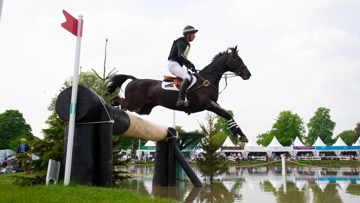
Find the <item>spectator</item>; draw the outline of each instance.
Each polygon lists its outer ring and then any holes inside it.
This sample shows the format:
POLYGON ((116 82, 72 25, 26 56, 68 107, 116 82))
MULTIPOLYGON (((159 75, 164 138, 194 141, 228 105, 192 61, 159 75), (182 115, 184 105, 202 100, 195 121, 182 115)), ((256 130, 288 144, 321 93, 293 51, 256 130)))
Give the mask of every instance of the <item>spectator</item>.
POLYGON ((26 144, 26 140, 27 139, 23 138, 19 141, 21 141, 21 143, 18 147, 16 153, 24 153, 30 149, 30 147, 26 144))
POLYGON ((13 172, 13 165, 12 167, 10 162, 7 162, 7 166, 5 168, 5 173, 8 174, 14 173, 13 172))
MULTIPOLYGON (((19 141, 21 141, 21 143, 18 147, 16 153, 25 153, 31 148, 26 144, 26 140, 27 139, 23 138, 19 141)), ((19 163, 19 167, 20 169, 22 168, 22 164, 21 162, 17 162, 19 163)))

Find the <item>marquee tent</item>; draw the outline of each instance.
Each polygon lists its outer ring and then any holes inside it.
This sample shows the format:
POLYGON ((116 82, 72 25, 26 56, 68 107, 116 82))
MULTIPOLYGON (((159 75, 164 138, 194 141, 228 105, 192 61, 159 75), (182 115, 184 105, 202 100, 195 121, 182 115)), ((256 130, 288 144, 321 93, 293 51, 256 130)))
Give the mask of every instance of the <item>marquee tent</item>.
POLYGON ((320 152, 318 153, 325 152, 333 152, 338 156, 343 152, 350 152, 359 153, 359 147, 357 146, 347 146, 341 138, 340 136, 333 146, 316 146, 316 150, 320 152))
POLYGON ((322 141, 320 137, 319 136, 315 142, 314 142, 313 146, 316 146, 314 147, 319 146, 326 146, 323 141, 322 141))
POLYGON ((285 147, 281 145, 275 136, 274 137, 268 146, 267 145, 268 151, 269 149, 271 153, 280 152, 288 152, 290 155, 292 151, 292 147, 291 146, 285 147))
POLYGON ((304 145, 297 136, 293 143, 294 146, 304 146, 304 145))
POLYGON ((343 141, 341 137, 338 137, 337 141, 331 146, 347 146, 347 143, 346 145, 344 141, 343 141))
POLYGON ((307 153, 312 152, 315 156, 315 147, 313 146, 304 146, 304 145, 297 136, 295 140, 294 140, 292 148, 293 148, 293 156, 307 153))
POLYGON ((269 152, 267 147, 259 146, 251 136, 249 139, 249 142, 245 145, 244 149, 245 147, 244 154, 246 158, 250 152, 256 153, 259 152, 264 152, 270 157, 271 155, 270 150, 269 152))
POLYGON ((244 148, 239 146, 235 146, 232 141, 231 141, 229 137, 227 137, 223 144, 221 148, 222 152, 241 152, 243 155, 244 151, 244 148))

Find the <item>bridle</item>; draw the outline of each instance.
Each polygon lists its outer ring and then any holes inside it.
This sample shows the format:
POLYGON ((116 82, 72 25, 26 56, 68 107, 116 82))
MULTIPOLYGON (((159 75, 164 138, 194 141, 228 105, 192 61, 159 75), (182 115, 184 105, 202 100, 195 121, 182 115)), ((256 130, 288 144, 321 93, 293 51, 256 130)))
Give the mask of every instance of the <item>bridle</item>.
MULTIPOLYGON (((230 75, 227 73, 218 73, 206 71, 206 73, 214 74, 217 75, 221 75, 225 80, 225 87, 217 94, 220 94, 226 89, 227 85, 227 78, 241 76, 242 72, 240 69, 240 65, 238 65, 236 57, 232 51, 230 54, 230 58, 228 59, 226 63, 228 64, 229 62, 234 61, 237 67, 236 68, 235 72, 233 72, 229 73, 230 75)), ((217 91, 218 91, 217 87, 216 87, 207 80, 205 79, 197 72, 197 71, 193 74, 200 78, 203 82, 202 84, 197 87, 194 88, 194 89, 187 91, 190 92, 194 91, 202 87, 211 86, 217 91)))

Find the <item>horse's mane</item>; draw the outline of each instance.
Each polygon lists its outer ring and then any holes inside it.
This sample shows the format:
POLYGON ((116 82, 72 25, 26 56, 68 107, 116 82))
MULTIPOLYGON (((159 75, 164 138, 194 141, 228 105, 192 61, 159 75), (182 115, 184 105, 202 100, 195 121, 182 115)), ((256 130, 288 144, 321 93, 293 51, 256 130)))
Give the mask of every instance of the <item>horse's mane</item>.
POLYGON ((213 62, 220 57, 228 53, 229 49, 232 53, 236 53, 237 51, 237 46, 233 47, 230 47, 226 50, 222 52, 220 52, 216 55, 214 57, 212 60, 212 62, 213 62))

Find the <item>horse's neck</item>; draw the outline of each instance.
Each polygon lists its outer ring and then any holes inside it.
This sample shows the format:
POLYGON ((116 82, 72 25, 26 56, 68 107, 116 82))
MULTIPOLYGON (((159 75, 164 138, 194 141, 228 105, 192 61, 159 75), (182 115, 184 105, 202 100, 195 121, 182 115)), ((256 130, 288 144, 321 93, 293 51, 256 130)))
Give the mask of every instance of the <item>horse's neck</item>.
POLYGON ((201 71, 200 70, 200 75, 205 79, 209 81, 214 85, 218 85, 220 80, 221 80, 223 73, 224 75, 225 69, 229 56, 230 55, 226 54, 225 55, 220 57, 206 67, 201 71))

